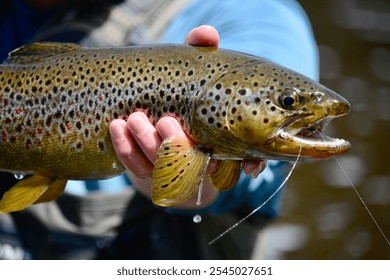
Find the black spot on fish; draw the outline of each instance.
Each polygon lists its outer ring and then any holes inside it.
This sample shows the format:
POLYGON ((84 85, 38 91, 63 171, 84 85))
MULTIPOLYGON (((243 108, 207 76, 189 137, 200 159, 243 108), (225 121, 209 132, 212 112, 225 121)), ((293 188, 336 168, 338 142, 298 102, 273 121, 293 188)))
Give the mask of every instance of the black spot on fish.
POLYGON ((245 95, 247 93, 245 89, 240 89, 239 92, 240 95, 245 95))
POLYGON ((61 132, 64 134, 66 133, 66 128, 64 124, 62 122, 60 125, 61 132))
POLYGON ((32 146, 32 142, 31 139, 27 138, 25 141, 25 146, 27 150, 30 150, 32 146))
POLYGON ((103 152, 104 152, 106 148, 104 142, 103 141, 99 141, 98 143, 99 149, 103 152))

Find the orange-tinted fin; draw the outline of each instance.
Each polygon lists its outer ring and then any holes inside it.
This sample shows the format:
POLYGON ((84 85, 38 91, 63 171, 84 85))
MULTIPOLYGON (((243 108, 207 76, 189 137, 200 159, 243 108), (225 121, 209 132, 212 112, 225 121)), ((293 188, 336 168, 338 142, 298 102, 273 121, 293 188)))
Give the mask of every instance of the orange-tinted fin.
POLYGON ((212 173, 209 174, 210 181, 215 189, 219 191, 224 191, 233 188, 237 182, 240 176, 241 165, 241 161, 229 160, 218 160, 217 164, 212 173))
POLYGON ((153 172, 152 183, 152 199, 154 203, 160 206, 170 206, 180 204, 189 198, 195 193, 202 182, 206 171, 210 156, 193 148, 191 143, 187 139, 181 138, 167 139, 163 141, 159 149, 153 172))
POLYGON ((47 202, 55 200, 61 195, 63 194, 67 181, 68 180, 60 180, 58 179, 49 185, 49 187, 38 199, 32 204, 35 204, 47 202))
POLYGON ((18 211, 23 209, 34 203, 40 197, 45 193, 49 186, 52 179, 50 178, 38 176, 33 176, 19 182, 6 192, 4 194, 0 202, 0 213, 4 213, 18 211))

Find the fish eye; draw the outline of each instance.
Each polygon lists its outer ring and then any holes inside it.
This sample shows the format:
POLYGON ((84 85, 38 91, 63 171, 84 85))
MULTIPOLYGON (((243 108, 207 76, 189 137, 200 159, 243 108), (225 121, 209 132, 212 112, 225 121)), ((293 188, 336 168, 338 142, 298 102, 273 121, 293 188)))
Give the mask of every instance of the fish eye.
POLYGON ((289 90, 285 92, 279 96, 278 100, 282 108, 289 110, 294 109, 299 103, 299 98, 298 94, 295 91, 289 90))

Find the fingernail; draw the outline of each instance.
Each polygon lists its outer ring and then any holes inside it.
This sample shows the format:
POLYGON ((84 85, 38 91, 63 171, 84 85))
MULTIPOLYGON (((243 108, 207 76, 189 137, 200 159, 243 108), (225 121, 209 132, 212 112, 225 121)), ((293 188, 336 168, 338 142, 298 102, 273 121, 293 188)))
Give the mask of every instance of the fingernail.
POLYGON ((118 139, 122 137, 123 135, 123 126, 118 123, 114 123, 114 122, 118 122, 118 120, 115 120, 110 124, 109 129, 111 136, 112 139, 118 139))
POLYGON ((138 136, 142 136, 143 134, 147 133, 148 129, 147 130, 147 125, 145 125, 145 121, 143 117, 137 115, 135 116, 130 116, 129 120, 130 130, 132 133, 138 136))
POLYGON ((163 140, 164 139, 169 138, 175 135, 176 134, 178 129, 173 121, 169 118, 163 118, 160 123, 157 127, 159 133, 163 140))
POLYGON ((266 167, 267 162, 265 161, 261 161, 260 163, 256 164, 256 168, 254 165, 254 168, 250 174, 249 175, 253 178, 257 178, 258 176, 266 167))
POLYGON ((164 117, 157 123, 156 128, 162 139, 165 139, 175 137, 186 137, 185 133, 180 125, 177 120, 171 117, 164 117))

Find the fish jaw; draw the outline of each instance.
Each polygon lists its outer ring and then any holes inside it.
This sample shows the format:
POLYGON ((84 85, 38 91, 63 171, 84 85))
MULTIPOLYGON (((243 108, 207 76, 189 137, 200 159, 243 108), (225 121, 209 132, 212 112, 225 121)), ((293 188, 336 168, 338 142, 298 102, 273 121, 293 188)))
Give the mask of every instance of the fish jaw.
POLYGON ((349 151, 351 147, 350 143, 343 139, 333 138, 322 133, 322 132, 329 122, 335 118, 348 114, 350 107, 349 103, 345 99, 338 95, 331 94, 332 98, 328 98, 325 102, 329 105, 317 109, 322 113, 312 114, 298 114, 292 117, 292 120, 287 121, 288 125, 284 124, 275 132, 269 140, 266 149, 273 152, 289 157, 295 158, 299 153, 303 159, 307 158, 314 159, 322 159, 339 156, 349 151))

